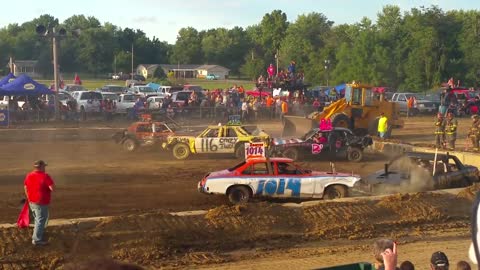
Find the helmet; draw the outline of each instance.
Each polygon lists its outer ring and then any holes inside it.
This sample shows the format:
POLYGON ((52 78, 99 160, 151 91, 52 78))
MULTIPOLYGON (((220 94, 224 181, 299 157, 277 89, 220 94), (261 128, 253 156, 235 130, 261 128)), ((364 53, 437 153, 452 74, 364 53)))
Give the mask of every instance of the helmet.
POLYGON ((471 118, 473 119, 477 119, 480 117, 477 115, 472 115, 471 118))

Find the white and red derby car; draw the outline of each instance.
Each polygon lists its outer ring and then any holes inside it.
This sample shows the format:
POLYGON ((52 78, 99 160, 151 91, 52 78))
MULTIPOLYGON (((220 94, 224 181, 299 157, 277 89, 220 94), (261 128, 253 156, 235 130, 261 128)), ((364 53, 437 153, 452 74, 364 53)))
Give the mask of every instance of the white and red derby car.
POLYGON ((331 172, 321 172, 304 169, 299 168, 291 159, 285 158, 251 158, 229 169, 208 173, 198 184, 198 188, 200 192, 208 194, 218 194, 227 195, 231 203, 235 204, 247 202, 252 197, 257 197, 262 196, 280 198, 321 198, 330 199, 346 197, 350 188, 360 184, 361 176, 352 174, 331 172))

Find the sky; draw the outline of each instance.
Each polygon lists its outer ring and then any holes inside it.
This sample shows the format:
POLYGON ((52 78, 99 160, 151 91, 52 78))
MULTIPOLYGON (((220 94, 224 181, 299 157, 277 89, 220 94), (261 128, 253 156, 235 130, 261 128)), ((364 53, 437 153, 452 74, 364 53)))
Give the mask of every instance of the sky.
POLYGON ((219 27, 232 28, 236 26, 245 27, 259 23, 264 15, 276 9, 280 9, 287 14, 289 22, 294 22, 298 15, 314 12, 322 13, 337 24, 358 22, 365 16, 375 21, 377 13, 381 12, 383 6, 391 4, 399 6, 403 11, 407 11, 414 7, 437 5, 445 11, 456 9, 473 9, 480 10, 480 0, 434 0, 430 1, 422 0, 403 0, 391 1, 369 0, 252 0, 202 0, 134 0, 80 0, 76 1, 56 0, 22 0, 21 5, 21 11, 9 12, 2 12, 0 19, 0 28, 12 23, 20 24, 38 17, 43 14, 49 14, 57 18, 62 22, 73 15, 95 16, 102 23, 109 22, 121 28, 127 27, 144 31, 150 39, 155 36, 160 40, 174 45, 179 29, 192 26, 199 31, 219 27))

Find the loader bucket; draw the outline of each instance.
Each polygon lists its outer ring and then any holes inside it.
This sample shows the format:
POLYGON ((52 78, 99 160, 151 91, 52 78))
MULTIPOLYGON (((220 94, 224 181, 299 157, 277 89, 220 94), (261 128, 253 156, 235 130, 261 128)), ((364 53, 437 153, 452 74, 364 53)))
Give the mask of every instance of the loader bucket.
POLYGON ((283 129, 282 133, 282 137, 298 136, 302 136, 313 128, 318 127, 318 121, 309 118, 298 116, 285 116, 284 119, 283 129))

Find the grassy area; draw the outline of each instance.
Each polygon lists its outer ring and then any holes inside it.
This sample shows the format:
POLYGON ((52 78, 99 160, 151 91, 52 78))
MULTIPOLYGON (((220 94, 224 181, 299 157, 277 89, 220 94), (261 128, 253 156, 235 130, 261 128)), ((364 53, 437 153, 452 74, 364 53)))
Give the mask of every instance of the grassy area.
MULTIPOLYGON (((249 81, 237 80, 218 80, 210 81, 198 79, 187 80, 187 83, 201 86, 205 89, 215 89, 219 88, 222 89, 229 88, 236 84, 239 86, 242 85, 245 89, 249 90, 254 88, 255 84, 249 81)), ((90 90, 94 90, 99 88, 105 85, 110 84, 116 85, 125 86, 125 81, 114 80, 110 80, 82 80, 83 86, 90 90)), ((52 80, 38 80, 38 82, 49 86, 52 84, 52 80)), ((72 82, 66 81, 67 84, 72 82)), ((149 82, 149 80, 146 81, 149 82)))

